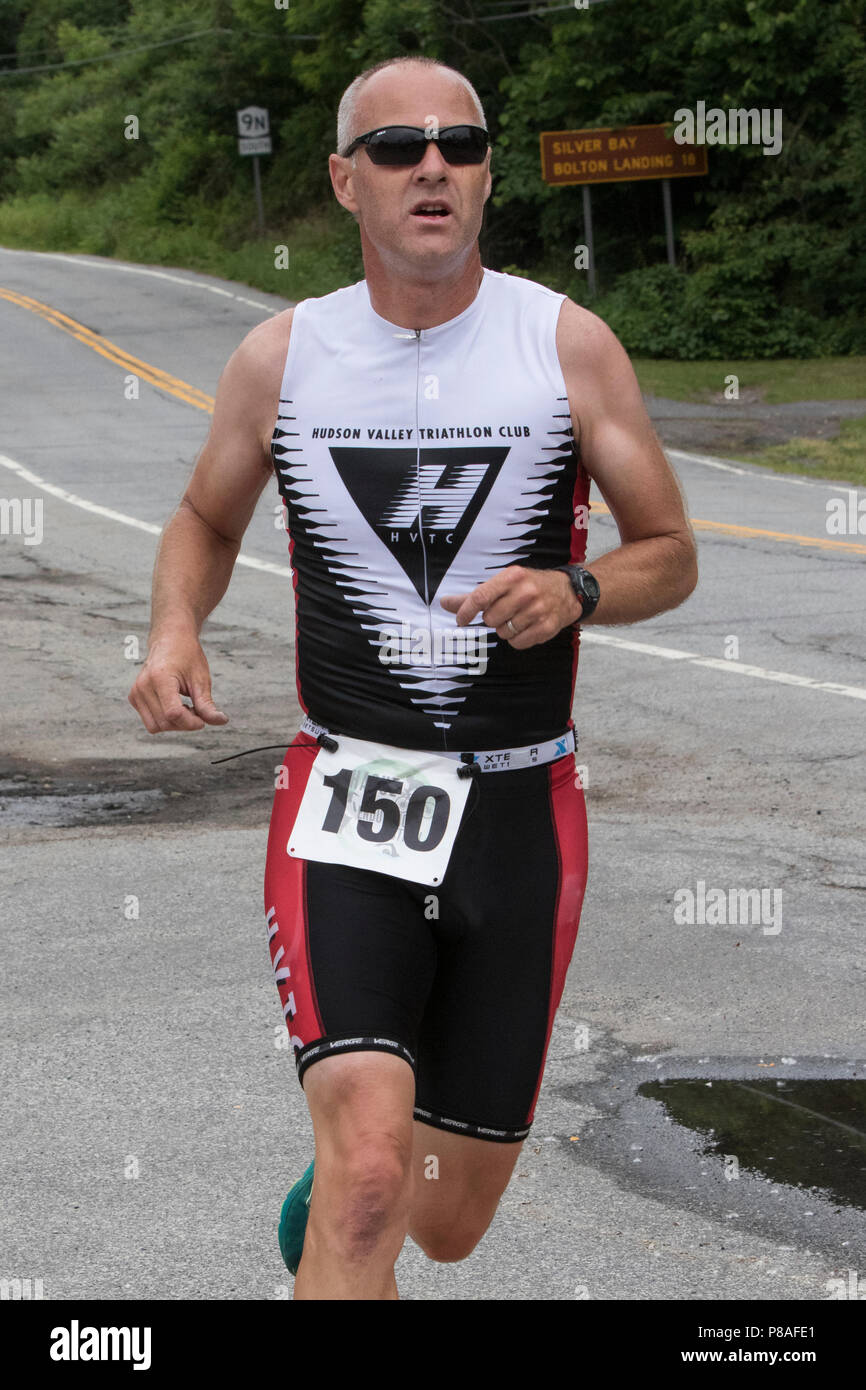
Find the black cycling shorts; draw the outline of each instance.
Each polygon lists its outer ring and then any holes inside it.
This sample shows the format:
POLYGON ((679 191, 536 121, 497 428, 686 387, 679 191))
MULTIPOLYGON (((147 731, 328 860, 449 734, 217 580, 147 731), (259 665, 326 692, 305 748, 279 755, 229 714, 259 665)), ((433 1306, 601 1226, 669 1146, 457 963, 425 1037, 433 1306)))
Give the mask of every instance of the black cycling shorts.
POLYGON ((500 1142, 523 1141, 533 1121, 551 1031, 575 942, 586 881, 587 843, 584 800, 572 753, 548 765, 477 775, 442 885, 437 890, 369 870, 290 858, 286 846, 318 745, 311 735, 300 733, 287 753, 273 804, 265 881, 265 903, 271 958, 301 1083, 307 1067, 325 1057, 361 1050, 382 1050, 404 1058, 416 1074, 415 1120, 453 1132, 500 1142))

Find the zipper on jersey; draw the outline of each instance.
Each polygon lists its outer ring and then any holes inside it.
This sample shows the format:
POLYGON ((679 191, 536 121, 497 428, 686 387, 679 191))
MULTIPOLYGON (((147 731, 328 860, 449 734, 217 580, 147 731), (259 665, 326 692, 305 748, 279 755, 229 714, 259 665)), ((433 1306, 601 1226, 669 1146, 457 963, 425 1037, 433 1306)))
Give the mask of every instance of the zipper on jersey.
MULTIPOLYGON (((424 533, 423 502, 421 486, 420 435, 420 397, 421 375, 420 371, 421 357, 422 330, 416 328, 414 332, 416 341, 416 381, 415 404, 416 466, 416 484, 419 510, 418 515, 419 538, 422 552, 425 600, 428 612, 428 627, 431 655, 434 649, 433 642, 431 599, 429 588, 426 541, 424 533)), ((435 664, 430 668, 435 671, 435 664)))

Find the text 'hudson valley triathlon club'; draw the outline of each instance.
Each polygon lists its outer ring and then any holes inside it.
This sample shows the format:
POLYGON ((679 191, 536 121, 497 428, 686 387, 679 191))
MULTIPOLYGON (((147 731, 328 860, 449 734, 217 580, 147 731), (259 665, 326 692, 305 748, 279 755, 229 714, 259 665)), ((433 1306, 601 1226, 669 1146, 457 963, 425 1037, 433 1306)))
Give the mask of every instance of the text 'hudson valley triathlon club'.
MULTIPOLYGON (((528 425, 501 425, 497 427, 489 425, 424 427, 418 430, 418 440, 449 439, 491 438, 495 435, 504 438, 529 438, 531 431, 528 425)), ((415 433, 414 428, 336 427, 319 426, 312 429, 311 439, 346 439, 359 440, 365 436, 370 441, 411 441, 415 433)))

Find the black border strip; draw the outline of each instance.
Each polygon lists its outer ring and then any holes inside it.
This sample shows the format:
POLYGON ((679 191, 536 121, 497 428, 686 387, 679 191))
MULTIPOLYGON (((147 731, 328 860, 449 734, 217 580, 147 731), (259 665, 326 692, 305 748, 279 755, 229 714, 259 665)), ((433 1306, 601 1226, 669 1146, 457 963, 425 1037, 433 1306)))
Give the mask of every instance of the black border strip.
POLYGON ((310 1064, 338 1052, 363 1051, 385 1051, 401 1057, 415 1070, 415 1058, 407 1046, 398 1040, 373 1035, 347 1034, 324 1037, 309 1044, 298 1051, 295 1059, 299 1082, 310 1064))
POLYGON ((467 1136, 500 1143, 522 1142, 529 1134, 531 1125, 516 1129, 505 1129, 452 1119, 426 1110, 416 1105, 414 1109, 414 1118, 425 1124, 451 1132, 458 1132, 467 1136))

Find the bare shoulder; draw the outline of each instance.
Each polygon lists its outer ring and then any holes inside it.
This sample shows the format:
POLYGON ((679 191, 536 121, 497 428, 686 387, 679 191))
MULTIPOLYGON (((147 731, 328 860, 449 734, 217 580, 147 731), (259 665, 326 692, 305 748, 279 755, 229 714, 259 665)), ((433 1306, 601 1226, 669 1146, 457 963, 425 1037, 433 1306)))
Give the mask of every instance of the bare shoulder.
POLYGON ((290 341, 294 307, 291 307, 258 324, 246 334, 227 364, 235 368, 237 373, 255 377, 260 384, 268 388, 272 385, 274 376, 278 378, 276 382, 277 389, 281 378, 290 341))
POLYGON ((567 375, 578 371, 584 377, 588 372, 593 378, 625 375, 633 375, 633 370, 625 350, 614 332, 600 317, 566 297, 563 302, 557 324, 556 345, 563 371, 567 375))
POLYGON ((289 308, 260 323, 247 333, 228 360, 221 375, 216 396, 215 420, 243 417, 245 425, 253 427, 266 456, 277 414, 282 380, 290 339, 294 308, 289 308))
POLYGON ((557 325, 556 345, 570 406, 573 426, 586 460, 590 458, 589 446, 593 434, 603 427, 613 424, 645 439, 655 453, 658 447, 635 372, 627 353, 612 329, 594 313, 566 299, 562 305, 557 325))

